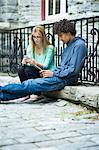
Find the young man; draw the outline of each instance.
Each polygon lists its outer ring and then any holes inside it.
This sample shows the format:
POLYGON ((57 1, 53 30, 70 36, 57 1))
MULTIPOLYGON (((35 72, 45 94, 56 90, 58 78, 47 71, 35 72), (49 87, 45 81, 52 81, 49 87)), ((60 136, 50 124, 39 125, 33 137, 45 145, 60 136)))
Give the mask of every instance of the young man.
POLYGON ((76 71, 82 69, 80 68, 80 64, 83 58, 86 56, 87 52, 87 48, 86 48, 84 40, 79 37, 75 37, 76 32, 75 29, 74 24, 69 21, 65 19, 58 21, 54 25, 54 33, 58 35, 60 40, 67 44, 67 47, 63 49, 65 50, 64 51, 62 55, 62 59, 61 62, 57 68, 52 72, 53 71, 46 70, 40 71, 41 77, 43 78, 31 79, 27 80, 22 83, 18 84, 9 84, 5 86, 0 86, 0 100, 2 101, 6 101, 14 99, 23 97, 29 95, 34 94, 37 92, 45 92, 50 91, 63 89, 65 87, 63 86, 72 85, 78 80, 78 71, 76 71))

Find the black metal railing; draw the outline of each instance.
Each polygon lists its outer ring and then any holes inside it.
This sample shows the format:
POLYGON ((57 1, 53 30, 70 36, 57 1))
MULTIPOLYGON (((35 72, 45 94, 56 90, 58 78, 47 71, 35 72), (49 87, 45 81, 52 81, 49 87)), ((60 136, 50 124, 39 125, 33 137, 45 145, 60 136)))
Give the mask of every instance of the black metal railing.
MULTIPOLYGON (((77 32, 77 36, 80 36, 85 39, 86 44, 88 48, 88 56, 86 60, 85 59, 85 64, 83 69, 82 72, 82 81, 85 81, 97 83, 99 82, 99 16, 95 16, 97 17, 84 18, 72 20, 70 21, 74 22, 77 32)), ((5 31, 0 32, 0 71, 3 72, 7 72, 12 75, 12 73, 16 73, 17 71, 18 65, 20 65, 23 57, 24 51, 29 43, 29 36, 32 30, 33 26, 31 27, 29 27, 5 31)), ((54 35, 53 31, 53 27, 54 23, 50 23, 52 24, 44 24, 45 30, 47 34, 48 39, 50 40, 55 47, 54 61, 57 67, 59 63, 60 62, 64 46, 65 48, 66 46, 66 45, 62 43, 59 39, 57 35, 54 35)))

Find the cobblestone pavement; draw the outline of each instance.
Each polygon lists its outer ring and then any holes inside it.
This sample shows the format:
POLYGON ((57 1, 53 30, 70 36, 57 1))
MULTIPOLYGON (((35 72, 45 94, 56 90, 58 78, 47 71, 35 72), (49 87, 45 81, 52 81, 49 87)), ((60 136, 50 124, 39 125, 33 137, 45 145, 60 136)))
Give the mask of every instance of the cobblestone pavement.
POLYGON ((51 101, 51 99, 45 99, 47 100, 41 99, 43 100, 33 103, 24 103, 16 100, 16 101, 12 103, 12 102, 4 104, 0 104, 0 150, 99 150, 99 114, 98 114, 94 111, 90 111, 88 110, 84 107, 77 105, 71 103, 63 100, 58 99, 57 101, 51 101))

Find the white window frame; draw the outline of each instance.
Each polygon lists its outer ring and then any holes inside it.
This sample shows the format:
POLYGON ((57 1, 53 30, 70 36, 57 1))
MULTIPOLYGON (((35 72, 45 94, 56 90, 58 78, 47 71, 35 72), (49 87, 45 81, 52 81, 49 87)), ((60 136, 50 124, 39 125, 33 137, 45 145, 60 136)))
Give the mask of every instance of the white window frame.
POLYGON ((49 0, 46 0, 46 7, 45 20, 51 20, 56 19, 62 17, 60 18, 64 18, 65 16, 65 19, 67 14, 66 11, 66 0, 61 0, 60 3, 60 13, 59 14, 55 14, 55 4, 56 0, 53 0, 53 15, 48 15, 48 10, 49 6, 48 8, 49 0))

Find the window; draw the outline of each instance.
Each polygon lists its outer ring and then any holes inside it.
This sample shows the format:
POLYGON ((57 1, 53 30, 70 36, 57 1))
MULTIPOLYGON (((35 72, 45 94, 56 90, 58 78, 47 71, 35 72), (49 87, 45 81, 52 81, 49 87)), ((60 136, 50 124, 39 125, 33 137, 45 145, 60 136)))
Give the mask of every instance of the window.
POLYGON ((60 12, 60 0, 56 0, 56 2, 55 7, 56 5, 55 10, 55 14, 59 14, 60 12))
POLYGON ((60 0, 48 0, 48 15, 50 15, 59 14, 60 12, 60 0))
POLYGON ((53 0, 49 0, 48 3, 49 1, 48 6, 48 15, 53 15, 53 0))
POLYGON ((45 7, 45 20, 50 20, 61 16, 62 17, 66 16, 64 17, 66 17, 67 10, 66 12, 67 8, 67 0, 46 0, 45 7))

